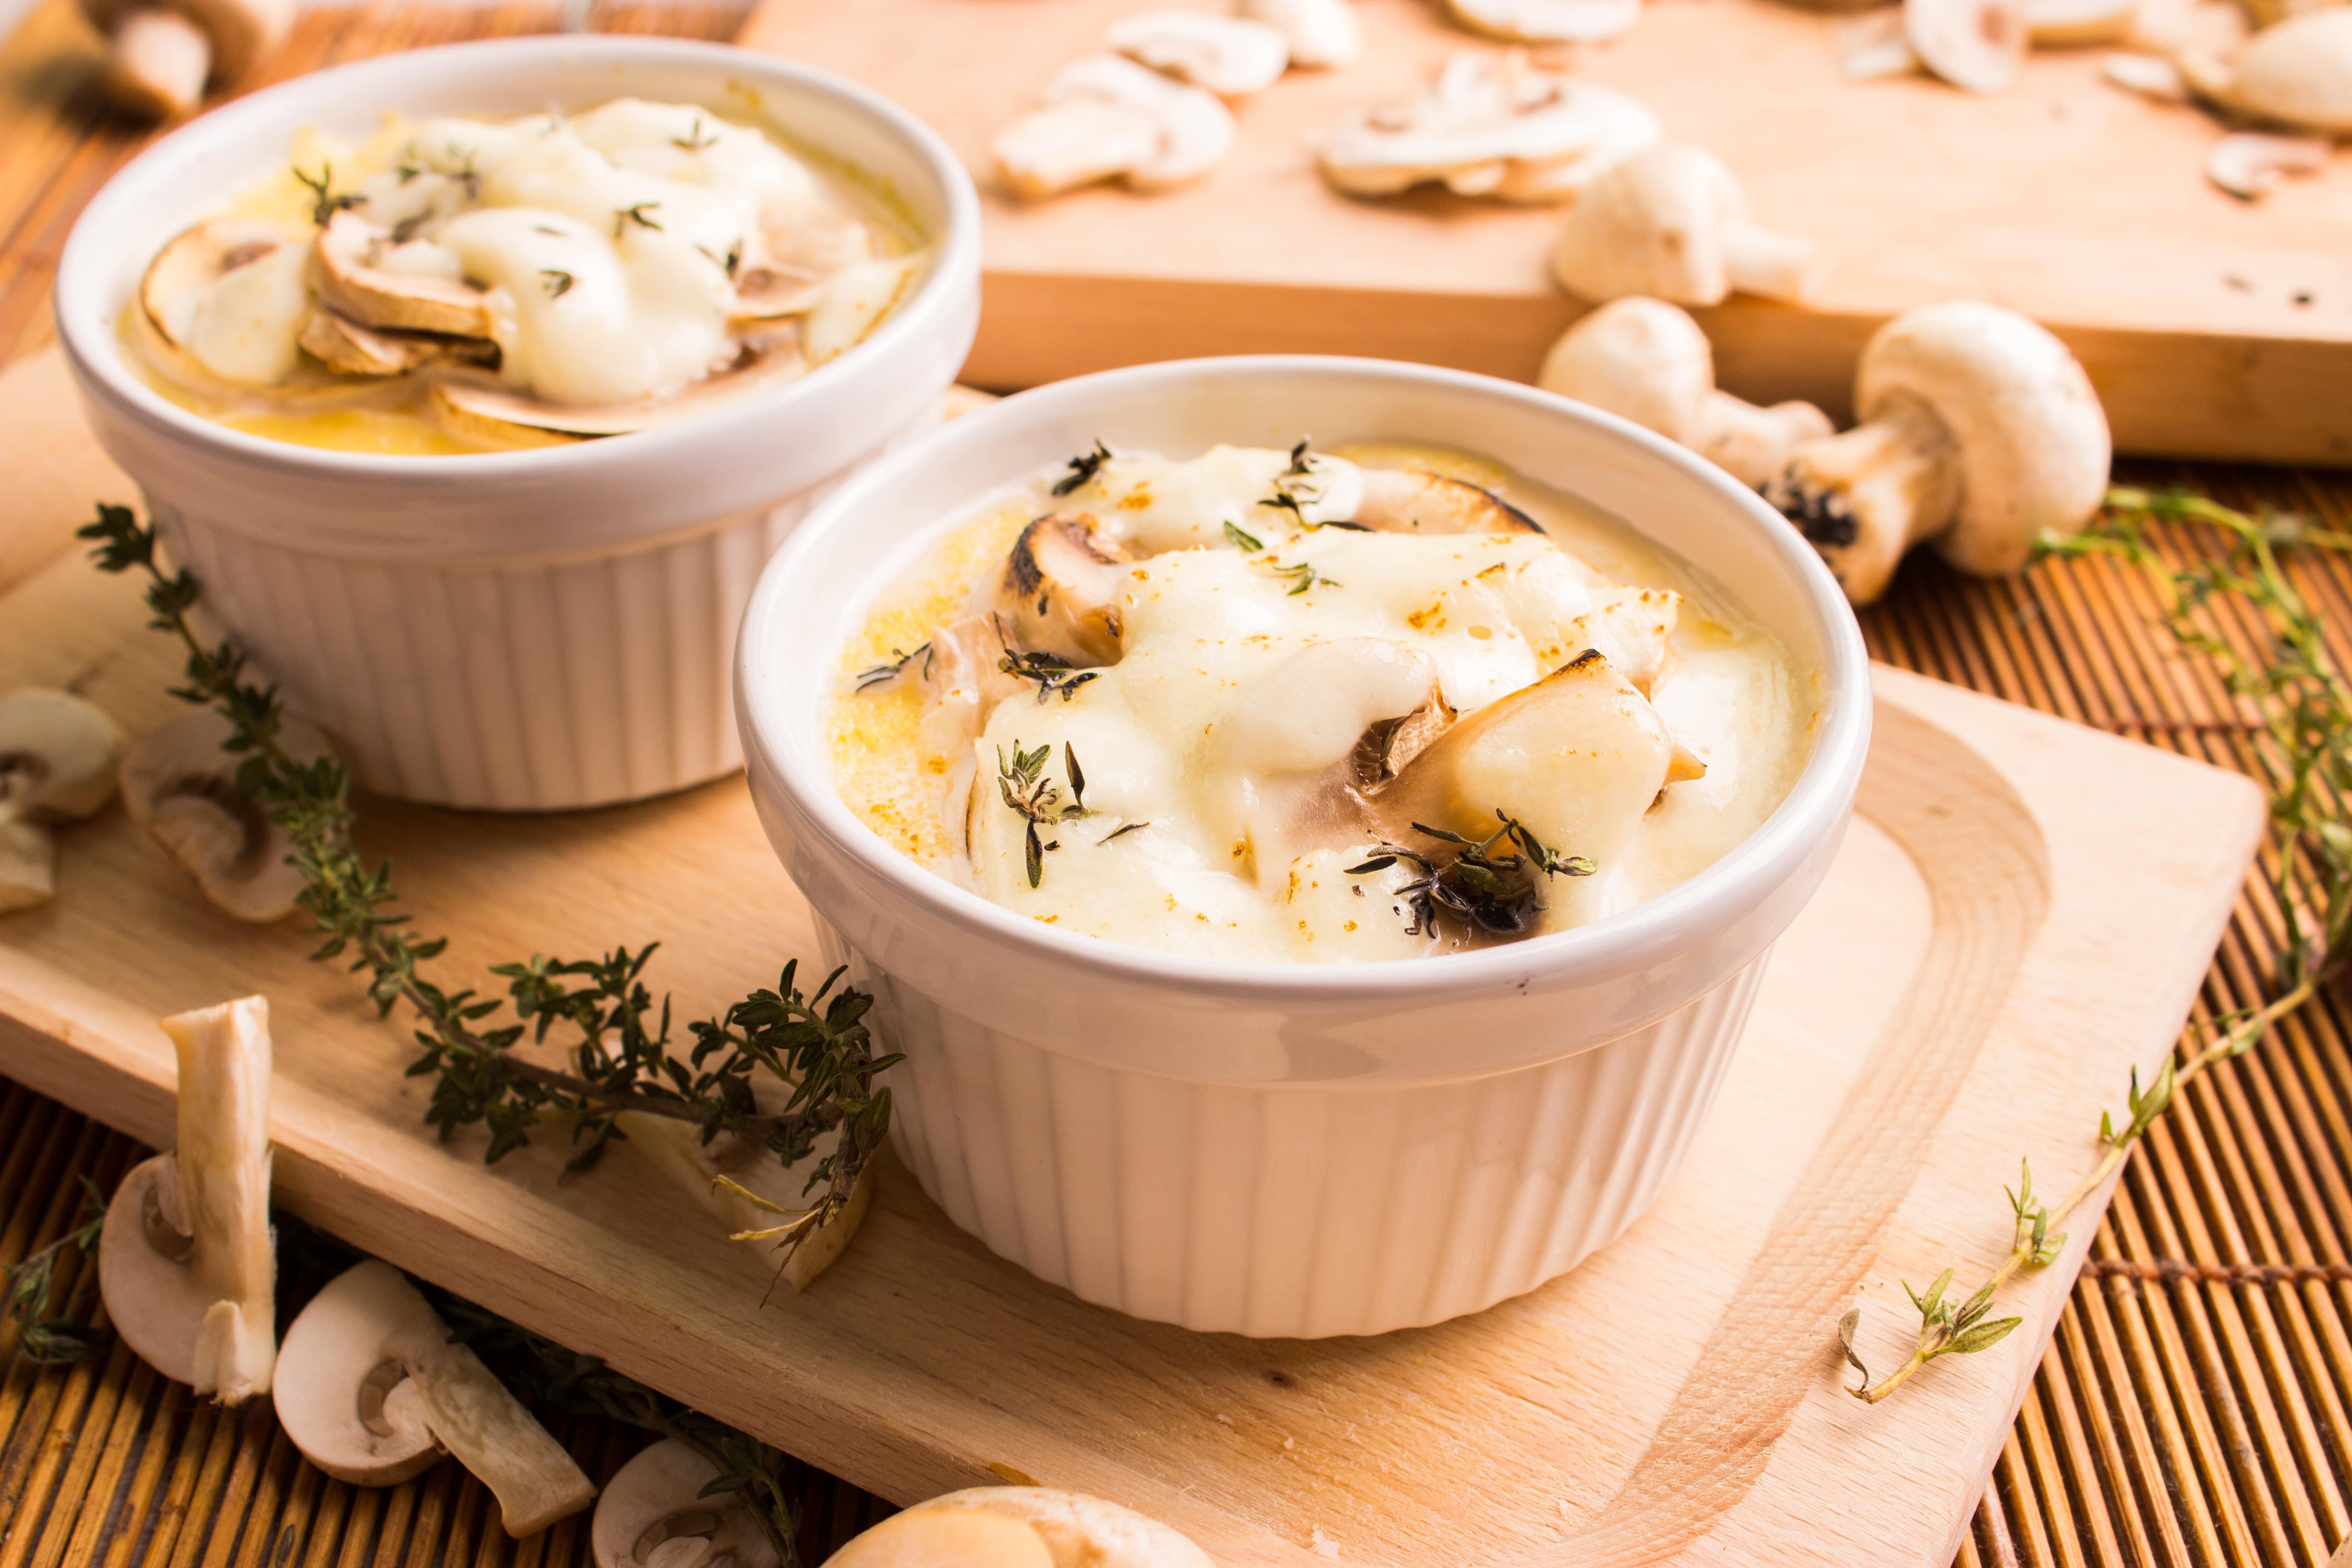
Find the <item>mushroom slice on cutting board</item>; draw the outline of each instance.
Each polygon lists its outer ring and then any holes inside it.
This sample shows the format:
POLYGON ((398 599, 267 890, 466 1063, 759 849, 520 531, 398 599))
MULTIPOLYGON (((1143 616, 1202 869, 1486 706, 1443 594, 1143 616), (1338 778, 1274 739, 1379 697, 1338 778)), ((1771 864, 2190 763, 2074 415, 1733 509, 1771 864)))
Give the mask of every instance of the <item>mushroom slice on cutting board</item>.
POLYGON ((2238 132, 2224 135, 2210 149, 2204 167, 2209 180, 2221 190, 2246 201, 2258 201, 2291 179, 2316 174, 2325 169, 2333 153, 2333 143, 2326 137, 2279 135, 2254 132, 2238 132))
POLYGON ((862 1533, 828 1559, 826 1568, 922 1568, 951 1564, 956 1568, 1214 1568, 1213 1560, 1187 1537, 1157 1521, 1100 1498, 1041 1486, 970 1489, 921 1501, 862 1533))
POLYGON ((1928 71, 1948 83, 1975 94, 1999 94, 2013 82, 2031 43, 2025 0, 1903 0, 1902 13, 1906 40, 1928 71))
POLYGON ((391 377, 436 363, 491 363, 499 358, 497 345, 484 339, 449 337, 432 333, 381 330, 366 327, 324 306, 313 306, 303 318, 298 339, 300 347, 335 373, 371 377, 391 377))
POLYGON ((358 1484, 386 1485, 413 1475, 429 1464, 436 1441, 488 1487, 499 1501, 503 1527, 511 1537, 528 1536, 588 1506, 596 1489, 556 1440, 528 1413, 469 1348, 450 1342, 449 1327, 397 1269, 371 1258, 337 1276, 297 1317, 287 1335, 273 1395, 280 1424, 298 1449, 329 1473, 358 1484))
POLYGON ((1012 546, 996 594, 996 613, 1011 641, 1026 652, 1049 654, 1073 668, 1117 663, 1120 650, 1119 595, 1125 581, 1126 555, 1101 535, 1091 515, 1055 513, 1038 517, 1025 527, 1012 546))
POLYGON ((1664 143, 1643 151, 1595 180, 1570 210, 1551 252, 1555 279, 1570 293, 1596 303, 1631 295, 1647 295, 1685 305, 1713 305, 1736 291, 1779 299, 1801 297, 1813 242, 1766 229, 1750 221, 1745 194, 1728 168, 1710 152, 1693 146, 1664 143))
POLYGON ((591 1529, 592 1556, 597 1568, 655 1568, 657 1563, 684 1568, 778 1568, 779 1555, 740 1490, 705 1496, 705 1489, 719 1479, 719 1468, 680 1441, 667 1437, 649 1446, 626 1462, 606 1485, 597 1501, 591 1529), (669 1542, 688 1543, 666 1552, 659 1550, 669 1542))
MULTIPOLYGON (((779 1216, 806 1209, 809 1200, 806 1184, 811 1161, 786 1167, 760 1141, 726 1135, 704 1143, 698 1126, 675 1119, 625 1111, 617 1122, 631 1146, 682 1183, 735 1238, 774 1228, 779 1216)), ((784 1266, 783 1277, 796 1293, 803 1290, 844 1253, 859 1228, 870 1205, 873 1180, 870 1166, 862 1173, 844 1211, 799 1244, 784 1266)))
POLYGON ((1262 90, 1278 79, 1288 65, 1288 43, 1280 29, 1245 17, 1169 9, 1135 13, 1113 23, 1105 39, 1109 48, 1139 63, 1223 97, 1241 97, 1262 90))
POLYGON ((1290 66, 1304 69, 1335 68, 1352 63, 1362 52, 1362 32, 1350 0, 1240 0, 1237 15, 1270 26, 1284 35, 1290 66))
POLYGON ((2284 19, 2254 34, 2225 65, 2191 51, 2177 57, 2187 81, 2197 95, 2231 112, 2268 124, 2333 136, 2352 135, 2352 6, 2332 5, 2284 19))
POLYGON ((352 210, 333 213, 312 244, 310 272, 311 284, 321 300, 347 318, 368 327, 488 339, 494 334, 488 296, 459 275, 454 254, 425 240, 396 241, 394 231, 373 223, 352 210))
POLYGON ((1235 129, 1231 112, 1215 94, 1175 81, 1115 53, 1086 57, 1063 68, 1046 87, 1042 103, 1012 123, 991 144, 1000 179, 1012 195, 1035 200, 1088 184, 1118 178, 1139 192, 1163 189, 1200 177, 1220 162, 1231 146, 1235 129))
MULTIPOLYGON (((236 731, 228 720, 209 709, 181 714, 134 742, 123 759, 119 779, 125 806, 133 822, 162 844, 215 905, 238 920, 267 923, 292 912, 303 879, 288 860, 294 846, 287 833, 236 785, 242 757, 221 749, 236 731)), ((305 721, 287 716, 280 722, 278 743, 296 761, 308 763, 331 754, 325 735, 305 721)))
POLYGON ((1543 531, 1531 517, 1479 485, 1415 468, 1364 468, 1361 475, 1362 497, 1352 521, 1374 531, 1433 534, 1539 533, 1543 531))
POLYGON ((104 711, 66 691, 29 687, 0 696, 0 913, 45 902, 54 894, 55 846, 49 825, 88 817, 101 809, 113 797, 123 738, 104 711))
POLYGON ((436 415, 452 435, 500 446, 616 436, 665 426, 737 402, 803 374, 808 365, 799 348, 787 338, 746 344, 733 364, 663 397, 617 405, 563 405, 518 393, 489 375, 460 372, 436 377, 431 389, 436 415))
POLYGON ((2189 102, 2191 94, 2182 71, 2170 58, 2159 55, 2126 51, 2110 54, 2102 60, 2102 79, 2122 89, 2154 101, 2176 104, 2189 102))
POLYGON ((1960 301, 1925 307, 1899 315, 1875 333, 1862 354, 1856 384, 1857 428, 1801 445, 1762 493, 1814 544, 1854 605, 1868 605, 1883 594, 1904 553, 1915 543, 1929 541, 1956 568, 1990 576, 2021 569, 2039 532, 2076 532, 2095 515, 2106 486, 2112 446, 2103 409, 2084 371, 2062 342, 2037 323, 1999 306, 1960 301))
POLYGON ((276 1359, 273 1239, 268 1216, 270 1166, 268 1120, 272 1052, 266 998, 251 996, 162 1020, 176 1051, 178 1070, 176 1148, 136 1165, 118 1185, 106 1213, 98 1252, 100 1289, 110 1321, 130 1348, 162 1374, 230 1405, 270 1390, 276 1359))
POLYGON ((1527 44, 1594 43, 1612 39, 1632 29, 1641 17, 1641 0, 1447 0, 1447 7, 1454 19, 1467 28, 1493 37, 1527 44))

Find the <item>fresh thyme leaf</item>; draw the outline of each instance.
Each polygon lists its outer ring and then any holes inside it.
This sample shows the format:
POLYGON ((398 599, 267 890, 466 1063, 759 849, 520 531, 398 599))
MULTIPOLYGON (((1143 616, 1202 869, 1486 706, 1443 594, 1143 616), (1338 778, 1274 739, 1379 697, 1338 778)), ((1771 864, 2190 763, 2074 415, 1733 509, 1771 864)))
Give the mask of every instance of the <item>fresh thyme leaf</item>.
POLYGON ((1113 455, 1098 438, 1091 449, 1069 460, 1067 465, 1068 472, 1052 486, 1049 493, 1056 497, 1066 496, 1094 479, 1103 466, 1112 459, 1113 455))
POLYGON ((1037 682, 1036 701, 1042 706, 1049 696, 1059 694, 1066 702, 1073 698, 1077 688, 1097 678, 1098 670, 1073 671, 1067 660, 1048 652, 1015 652, 1007 647, 1000 658, 998 667, 1003 672, 1037 682))
POLYGON ((407 184, 424 172, 423 165, 416 160, 415 149, 412 145, 404 160, 395 168, 399 184, 407 184))
POLYGON ((1288 465, 1279 477, 1308 476, 1312 471, 1312 460, 1310 455, 1310 439, 1303 437, 1290 448, 1288 465))
POLYGON ((476 167, 477 150, 469 149, 453 142, 445 144, 446 154, 459 165, 452 176, 463 184, 467 202, 479 200, 480 176, 476 167))
POLYGON ((853 690, 861 692, 895 679, 911 660, 919 656, 924 659, 923 673, 928 674, 930 668, 931 644, 928 640, 912 650, 902 652, 894 647, 891 651, 895 657, 892 660, 860 671, 853 677, 853 690))
POLYGON ((0 1307, 14 1324, 17 1351, 35 1364, 64 1364, 89 1359, 106 1343, 106 1333, 76 1320, 96 1290, 97 1276, 96 1248, 106 1214, 107 1197, 86 1174, 79 1178, 85 1194, 74 1225, 68 1232, 12 1265, 0 1277, 0 1307), (58 1266, 68 1252, 79 1257, 81 1265, 70 1291, 60 1300, 56 1299, 58 1266))
POLYGON ((644 228, 656 232, 663 232, 662 224, 646 215, 657 209, 661 205, 658 201, 639 202, 615 211, 614 237, 616 240, 621 237, 626 226, 633 223, 644 228))
POLYGON ((1229 521, 1223 523, 1223 533, 1228 541, 1245 552, 1255 553, 1262 552, 1265 547, 1258 538, 1247 532, 1233 522, 1229 521))
POLYGON ((1050 743, 1024 752, 1016 737, 1011 759, 998 747, 1000 795, 1006 806, 1024 819, 1024 866, 1030 888, 1041 886, 1044 853, 1059 847, 1057 840, 1045 840, 1038 828, 1097 815, 1082 805, 1083 775, 1072 749, 1065 742, 1065 763, 1072 783, 1071 799, 1063 801, 1061 787, 1043 771, 1053 754, 1050 743))
POLYGON ((1495 814, 1503 826, 1482 842, 1448 830, 1413 822, 1412 832, 1457 850, 1452 858, 1443 860, 1400 845, 1382 842, 1364 862, 1346 868, 1345 875, 1370 875, 1405 860, 1422 874, 1396 889, 1407 917, 1407 935, 1438 936, 1442 919, 1496 935, 1515 935, 1526 931, 1542 907, 1537 880, 1529 874, 1589 876, 1598 868, 1587 857, 1562 857, 1541 845, 1523 825, 1498 808, 1495 814), (1496 847, 1508 838, 1526 853, 1495 855, 1496 847))
POLYGON ((715 134, 705 133, 702 118, 698 115, 693 120, 688 138, 671 138, 672 145, 689 152, 698 152, 716 144, 719 139, 715 134))
POLYGON ((1098 844, 1106 844, 1128 834, 1150 826, 1150 821, 1137 821, 1124 824, 1098 841, 1098 844))
POLYGON ((1309 563, 1300 562, 1290 564, 1273 563, 1269 568, 1273 574, 1290 582, 1286 596, 1298 596, 1318 586, 1337 587, 1344 585, 1339 581, 1324 576, 1309 563))
POLYGON ((1066 741, 1064 747, 1065 773, 1068 780, 1073 802, 1082 807, 1085 784, 1084 774, 1072 746, 1066 741))
POLYGON ((317 176, 307 175, 298 165, 290 170, 295 180, 313 195, 310 216, 313 226, 323 227, 337 212, 357 205, 364 199, 356 192, 331 195, 331 165, 323 162, 317 176))
POLYGON ((551 300, 561 298, 573 287, 575 280, 572 272, 557 268, 541 268, 539 274, 541 286, 551 300))
POLYGON ((1301 528, 1310 527, 1305 517, 1300 499, 1289 490, 1277 488, 1274 494, 1257 503, 1260 508, 1289 511, 1301 528))

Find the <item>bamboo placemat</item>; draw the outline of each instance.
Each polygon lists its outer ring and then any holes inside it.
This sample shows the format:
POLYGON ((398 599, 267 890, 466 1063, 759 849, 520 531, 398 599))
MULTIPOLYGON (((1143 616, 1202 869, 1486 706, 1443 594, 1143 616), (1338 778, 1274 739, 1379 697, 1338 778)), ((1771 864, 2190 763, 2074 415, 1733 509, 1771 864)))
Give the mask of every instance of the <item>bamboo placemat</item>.
MULTIPOLYGON (((2290 1018, 2261 1050, 2195 1082, 2135 1154, 1958 1559, 1960 1565, 2318 1564, 2352 1531, 2352 1070, 2343 996, 2332 994, 2290 1018)), ((497 1529, 486 1491, 450 1465, 385 1492, 333 1483, 299 1461, 265 1409, 222 1415, 155 1376, 123 1351, 67 1371, 32 1367, 0 1334, 0 1568, 312 1568, 585 1563, 585 1532, 570 1523, 516 1546, 497 1529)), ((2175 650, 2146 578, 2113 563, 2046 563, 2016 581, 1972 583, 1921 561, 1863 624, 1874 658, 2260 776, 2261 758, 2229 697, 2206 667, 2175 650)), ((48 281, 74 214, 142 138, 106 120, 90 88, 95 47, 66 0, 48 0, 0 51, 0 363, 49 342, 48 281)), ((14 1260, 70 1226, 85 1174, 106 1187, 142 1152, 129 1141, 0 1079, 0 1261, 14 1260)), ((289 76, 341 59, 468 37, 554 29, 555 3, 399 6, 378 3, 307 14, 272 76, 289 76)), ((2185 484, 2235 506, 2268 503, 2352 530, 2352 478, 2338 473, 2138 464, 2129 480, 2185 484)), ((2260 891, 2242 900, 2198 1005, 2201 1020, 2254 1002, 2280 942, 2278 911, 2260 891)), ((598 29, 730 37, 745 8, 721 0, 604 0, 592 14, 598 29)), ((812 1564, 888 1506, 803 1468, 803 1555, 812 1564)), ((2339 560, 2296 565, 2296 581, 2327 614, 2338 666, 2352 666, 2352 566, 2339 560)), ((591 1473, 609 1474, 642 1439, 606 1422, 577 1421, 562 1434, 591 1473)), ((1986 1172, 1986 1225, 2005 1224, 1998 1172, 1986 1172)), ((2158 530, 2168 551, 2200 548, 2186 530, 2158 530)), ((2231 628, 2244 649, 2262 647, 2260 629, 2242 618, 2231 628)))

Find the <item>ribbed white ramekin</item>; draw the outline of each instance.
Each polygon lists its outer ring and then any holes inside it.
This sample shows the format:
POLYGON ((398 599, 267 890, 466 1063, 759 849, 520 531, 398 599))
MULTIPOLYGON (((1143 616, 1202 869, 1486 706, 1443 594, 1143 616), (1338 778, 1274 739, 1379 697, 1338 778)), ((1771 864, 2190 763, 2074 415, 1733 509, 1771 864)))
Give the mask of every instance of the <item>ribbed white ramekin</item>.
POLYGON ((738 645, 738 700, 752 793, 772 843, 821 917, 829 954, 875 994, 877 1028, 907 1060, 890 1072, 896 1142, 933 1200, 995 1251, 1092 1302, 1193 1329, 1284 1338, 1377 1333, 1470 1312, 1550 1279, 1620 1233, 1650 1203, 1696 1131, 1738 1039, 1769 948, 1825 875, 1849 816, 1870 728, 1866 659, 1849 609, 1811 548, 1755 497, 1684 450, 1619 420, 1528 388, 1452 372, 1366 361, 1270 358, 1175 363, 1081 378, 1009 399, 871 467, 823 502, 762 574, 738 645), (1105 439, 1114 447, 1190 454, 1219 440, 1284 447, 1311 433, 1318 440, 1413 439, 1484 453, 1623 519, 1717 580, 1785 641, 1812 679, 1811 755, 1785 802, 1748 840, 1679 889, 1591 927, 1463 955, 1347 965, 1251 964, 1180 957, 1076 936, 1013 914, 918 868, 865 828, 835 795, 824 719, 830 670, 866 605, 971 500, 1105 439))
POLYGON ((978 310, 978 207, 968 176, 937 135, 888 101, 828 74, 725 47, 653 38, 555 37, 501 40, 395 55, 299 79, 206 114, 134 159, 90 204, 67 243, 56 292, 60 337, 101 445, 139 484, 172 554, 202 580, 207 605, 294 705, 336 735, 362 783, 405 797, 466 807, 555 810, 643 798, 707 780, 740 765, 731 703, 732 639, 760 566, 818 498, 880 448, 930 422, 972 339, 978 310), (374 457, 293 447, 214 426, 160 397, 123 362, 116 324, 155 250, 242 185, 282 165, 299 130, 360 141, 389 113, 502 115, 594 104, 622 95, 697 102, 775 125, 882 182, 925 232, 934 260, 919 290, 863 344, 797 382, 667 429, 556 448, 457 457, 374 457))

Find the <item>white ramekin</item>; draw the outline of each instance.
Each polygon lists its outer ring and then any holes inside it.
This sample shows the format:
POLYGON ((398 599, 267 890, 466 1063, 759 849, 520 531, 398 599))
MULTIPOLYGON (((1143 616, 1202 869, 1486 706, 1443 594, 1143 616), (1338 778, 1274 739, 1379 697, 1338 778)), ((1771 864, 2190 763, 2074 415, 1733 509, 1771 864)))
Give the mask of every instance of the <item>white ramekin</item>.
POLYGON ((82 214, 64 250, 55 295, 59 333, 100 442, 139 485, 173 555, 202 580, 207 604, 296 705, 335 734, 362 783, 397 795, 458 806, 546 810, 638 799, 707 780, 740 765, 730 697, 731 640, 758 568, 818 497, 885 444, 929 420, 972 341, 978 309, 979 208, 969 177, 943 142, 910 114, 846 80, 751 51, 665 38, 524 37, 397 54, 305 77, 222 108, 163 139, 120 172, 82 214), (507 115, 597 103, 621 95, 703 103, 719 112, 757 118, 841 159, 896 192, 936 248, 921 288, 861 346, 793 384, 672 428, 557 448, 441 458, 376 457, 305 448, 231 431, 191 415, 152 392, 123 361, 116 324, 156 249, 248 182, 283 166, 301 128, 356 142, 391 113, 507 115))
POLYGON ((1811 548, 1775 513, 1708 464, 1628 423, 1525 386, 1438 369, 1369 361, 1274 356, 1165 363, 1085 377, 1012 397, 874 465, 824 500, 762 574, 739 641, 738 701, 751 789, 771 842, 818 914, 832 958, 876 994, 878 1029, 907 1061, 890 1072, 896 1142, 931 1197, 994 1251, 1087 1300, 1143 1318, 1267 1338, 1377 1333, 1474 1311, 1554 1278, 1620 1233, 1651 1201, 1696 1130, 1740 1034, 1768 951, 1823 878, 1849 816, 1870 729, 1866 657, 1850 610, 1811 548), (1593 927, 1465 955, 1332 967, 1207 962, 1077 937, 1009 912, 918 868, 868 831, 836 798, 822 718, 840 648, 873 596, 976 497, 1104 441, 1186 455, 1220 440, 1280 447, 1310 434, 1318 440, 1406 438, 1484 453, 1622 518, 1728 587, 1819 679, 1811 759, 1785 802, 1752 837, 1685 886, 1593 927))

